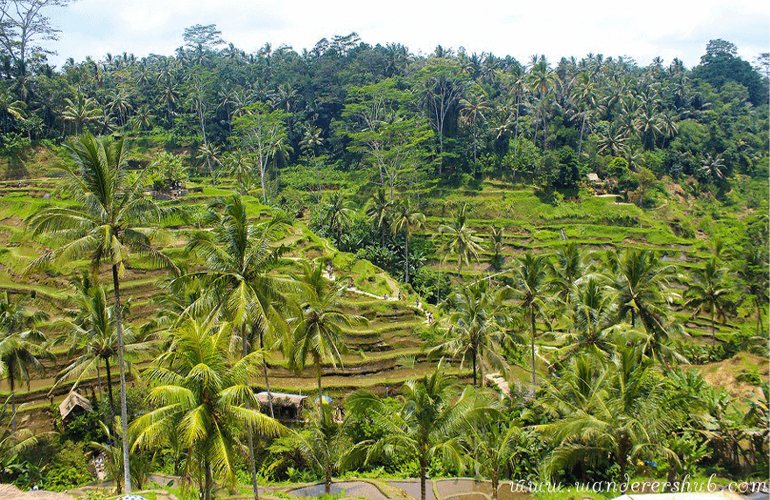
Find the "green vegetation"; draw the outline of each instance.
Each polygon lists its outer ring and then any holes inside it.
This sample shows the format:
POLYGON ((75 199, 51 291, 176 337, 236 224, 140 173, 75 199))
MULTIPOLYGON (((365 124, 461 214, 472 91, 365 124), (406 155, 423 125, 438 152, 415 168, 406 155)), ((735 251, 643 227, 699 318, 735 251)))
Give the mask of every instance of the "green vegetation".
POLYGON ((446 51, 416 57, 401 45, 370 46, 353 35, 324 40, 308 53, 266 46, 254 55, 221 45, 215 25, 186 29, 184 46, 173 56, 120 56, 51 68, 15 43, 0 49, 0 56, 30 65, 23 74, 6 64, 0 87, 0 152, 7 160, 0 189, 0 366, 7 403, 0 410, 0 480, 61 490, 89 482, 88 460, 100 453, 116 491, 143 488, 151 471, 174 475, 174 492, 184 498, 258 494, 265 483, 323 481, 327 496, 338 477, 419 478, 424 500, 429 480, 471 471, 496 486, 506 481, 623 482, 628 477, 668 483, 717 473, 719 480, 767 479, 768 435, 767 336, 768 300, 768 83, 727 41, 713 40, 695 69, 657 59, 644 68, 629 60, 591 55, 552 64, 542 56, 523 64, 511 58, 446 51), (63 420, 56 406, 74 388, 87 397, 93 413, 81 408, 63 420), (307 395, 305 413, 288 418, 278 391, 307 395), (120 418, 113 398, 113 384, 120 384, 120 418))

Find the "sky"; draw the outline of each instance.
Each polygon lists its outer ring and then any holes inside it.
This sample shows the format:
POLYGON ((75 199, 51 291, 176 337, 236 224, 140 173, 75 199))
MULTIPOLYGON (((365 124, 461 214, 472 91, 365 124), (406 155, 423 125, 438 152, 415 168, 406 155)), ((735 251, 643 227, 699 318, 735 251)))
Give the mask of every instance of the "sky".
POLYGON ((562 57, 582 57, 589 53, 631 57, 644 67, 656 56, 661 56, 667 64, 676 56, 689 68, 697 65, 709 40, 722 38, 738 46, 740 56, 751 62, 762 52, 770 52, 770 1, 764 0, 587 0, 516 1, 506 0, 380 0, 376 2, 344 0, 79 0, 64 8, 49 8, 47 13, 61 32, 59 41, 46 44, 59 53, 49 59, 58 67, 70 56, 79 62, 89 55, 98 61, 107 54, 134 53, 138 58, 152 53, 169 55, 183 43, 183 29, 196 24, 216 24, 225 40, 248 52, 254 52, 268 41, 275 48, 282 44, 289 45, 299 52, 304 48, 311 49, 319 39, 357 32, 363 41, 370 44, 401 43, 417 54, 430 55, 438 44, 456 50, 463 46, 468 53, 491 52, 498 56, 510 55, 525 63, 535 54, 543 54, 555 64, 562 57))

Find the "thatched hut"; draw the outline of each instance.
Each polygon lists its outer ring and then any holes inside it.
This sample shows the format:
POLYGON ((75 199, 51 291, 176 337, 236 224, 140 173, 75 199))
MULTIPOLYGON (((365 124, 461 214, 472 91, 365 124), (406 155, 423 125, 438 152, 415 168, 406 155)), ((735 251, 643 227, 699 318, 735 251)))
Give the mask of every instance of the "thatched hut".
POLYGON ((93 408, 88 400, 75 391, 71 391, 65 399, 59 404, 59 409, 62 421, 66 421, 69 417, 88 412, 92 412, 93 408))
MULTIPOLYGON (((277 420, 284 422, 297 422, 302 420, 307 396, 294 394, 271 392, 270 395, 272 399, 274 415, 277 420)), ((270 400, 267 392, 261 392, 255 395, 260 404, 261 411, 269 415, 270 411, 270 400)))

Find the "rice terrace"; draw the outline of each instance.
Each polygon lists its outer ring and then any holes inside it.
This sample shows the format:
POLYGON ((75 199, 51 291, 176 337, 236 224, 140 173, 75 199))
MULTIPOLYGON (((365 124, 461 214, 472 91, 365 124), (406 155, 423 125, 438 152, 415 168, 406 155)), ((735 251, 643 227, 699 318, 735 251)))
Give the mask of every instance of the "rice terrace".
POLYGON ((47 15, 77 4, 53 0, 0 0, 0 154, 0 498, 93 500, 141 497, 150 500, 322 498, 477 500, 610 499, 633 493, 678 493, 691 484, 730 497, 733 484, 756 484, 767 495, 770 404, 768 354, 768 53, 747 61, 729 40, 711 39, 696 65, 658 57, 645 65, 623 56, 516 57, 437 46, 431 53, 411 52, 404 44, 369 44, 355 33, 322 39, 310 50, 267 44, 256 50, 240 49, 212 24, 185 28, 172 55, 108 54, 55 66, 46 60, 58 32, 47 15), (559 483, 558 492, 532 486, 559 483), (580 485, 611 484, 599 492, 580 485))

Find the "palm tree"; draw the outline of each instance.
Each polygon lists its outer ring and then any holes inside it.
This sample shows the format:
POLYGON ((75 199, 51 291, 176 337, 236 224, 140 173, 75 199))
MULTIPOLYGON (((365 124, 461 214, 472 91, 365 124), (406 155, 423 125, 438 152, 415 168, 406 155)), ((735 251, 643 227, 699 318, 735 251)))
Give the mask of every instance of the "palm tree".
MULTIPOLYGON (((333 476, 341 472, 351 449, 350 441, 344 432, 345 422, 341 422, 335 419, 333 408, 329 405, 322 405, 321 414, 311 418, 307 428, 278 439, 269 448, 270 452, 276 454, 298 452, 313 469, 320 470, 323 476, 326 495, 330 495, 333 476)), ((280 460, 270 467, 276 467, 282 465, 280 460)))
MULTIPOLYGON (((66 148, 76 168, 61 164, 58 168, 66 175, 69 191, 77 203, 66 207, 46 206, 31 216, 28 223, 34 235, 47 234, 63 243, 34 261, 25 269, 26 274, 52 263, 72 262, 84 257, 88 258, 95 272, 105 260, 111 266, 115 306, 115 318, 118 347, 118 360, 121 384, 121 415, 122 435, 126 436, 128 421, 126 398, 123 328, 119 281, 131 252, 143 254, 156 264, 177 269, 169 258, 151 246, 151 240, 144 230, 148 224, 157 223, 172 212, 160 208, 144 196, 143 191, 148 181, 149 170, 140 170, 134 178, 129 177, 126 167, 128 149, 123 139, 112 142, 109 138, 99 140, 88 133, 66 148)), ((131 490, 128 441, 124 440, 124 477, 127 493, 131 490)))
MULTIPOLYGON (((114 421, 115 411, 112 383, 111 363, 117 356, 116 316, 113 307, 109 307, 106 291, 100 284, 83 290, 76 299, 79 314, 73 320, 67 322, 69 330, 56 340, 54 344, 62 342, 69 344, 69 356, 75 356, 74 360, 59 373, 53 388, 68 380, 74 380, 71 390, 75 390, 84 378, 96 371, 98 380, 100 397, 103 395, 99 367, 100 363, 104 362, 111 417, 110 422, 114 421)), ((146 353, 149 343, 140 341, 134 336, 133 331, 127 328, 124 332, 124 349, 127 356, 146 353)))
POLYGON ((494 225, 491 228, 489 240, 489 247, 493 254, 491 262, 494 269, 498 271, 504 266, 504 259, 501 254, 503 249, 504 241, 504 237, 503 228, 499 228, 494 225))
POLYGON ((335 234, 337 239, 338 245, 343 231, 350 223, 353 211, 350 200, 346 199, 344 195, 340 192, 336 192, 331 195, 326 208, 326 212, 323 218, 323 223, 330 232, 335 234))
POLYGON ((551 276, 549 282, 549 286, 554 292, 554 298, 558 300, 566 312, 571 312, 570 301, 577 282, 582 276, 584 270, 580 250, 575 242, 568 242, 557 250, 556 259, 555 263, 549 263, 549 273, 551 276))
POLYGON ((303 263, 303 273, 295 278, 302 287, 302 297, 297 305, 295 314, 289 321, 293 329, 293 339, 289 362, 291 368, 298 372, 304 369, 309 360, 312 361, 317 381, 318 392, 319 418, 323 418, 321 408, 324 403, 321 378, 323 374, 322 363, 331 363, 333 368, 342 363, 342 354, 347 352, 342 328, 367 323, 364 317, 346 314, 340 307, 340 298, 347 287, 329 283, 324 279, 322 266, 311 267, 308 263, 303 263))
POLYGON ((381 243, 384 247, 385 241, 385 237, 387 230, 390 226, 390 220, 389 222, 390 213, 393 207, 393 202, 387 196, 384 188, 379 187, 377 191, 368 201, 365 208, 365 215, 372 226, 380 233, 381 239, 381 243))
MULTIPOLYGON (((289 332, 279 310, 286 301, 283 292, 293 289, 289 281, 271 274, 284 250, 282 246, 274 249, 270 247, 287 221, 283 216, 277 216, 263 223, 254 224, 249 221, 247 207, 240 195, 235 194, 227 198, 216 200, 210 204, 209 220, 213 223, 213 230, 198 232, 188 243, 188 251, 194 251, 203 257, 207 269, 178 278, 179 283, 203 282, 206 291, 187 309, 194 315, 207 312, 211 318, 225 317, 232 323, 242 343, 242 356, 247 356, 249 351, 248 327, 252 326, 259 336, 260 349, 264 349, 266 338, 270 345, 276 343, 281 335, 289 332)), ((248 440, 253 487, 256 496, 258 490, 251 428, 248 428, 248 440)), ((274 416, 272 399, 266 363, 262 363, 271 416, 274 416)))
POLYGON ((236 455, 240 440, 239 435, 243 426, 255 429, 261 436, 276 436, 283 431, 282 426, 274 419, 254 409, 259 404, 248 382, 257 375, 263 355, 262 351, 254 351, 235 362, 231 361, 230 350, 231 335, 227 323, 213 330, 209 323, 188 319, 171 332, 171 350, 160 358, 156 367, 148 369, 147 376, 156 384, 148 397, 148 403, 155 409, 141 416, 132 423, 131 432, 136 438, 133 449, 154 449, 166 442, 173 433, 179 437, 183 448, 191 450, 184 471, 188 477, 202 470, 198 485, 205 500, 210 500, 216 475, 232 485, 236 483, 236 455))
POLYGON ((668 328, 667 321, 668 313, 667 304, 674 299, 667 287, 668 277, 673 270, 673 266, 663 266, 655 254, 647 250, 629 249, 613 257, 615 270, 604 274, 608 289, 612 295, 618 321, 624 320, 630 316, 632 326, 636 326, 637 315, 641 320, 644 328, 650 338, 650 347, 654 355, 660 357, 663 362, 667 356, 664 343, 668 338, 668 328))
POLYGON ((415 210, 408 197, 396 205, 391 223, 391 232, 395 235, 403 231, 405 242, 404 254, 405 256, 405 283, 409 283, 409 259, 408 246, 409 240, 412 230, 421 227, 425 221, 425 215, 415 210))
POLYGON ((725 272, 719 265, 715 257, 706 262, 704 268, 698 268, 693 271, 694 282, 690 284, 684 295, 687 299, 684 305, 687 308, 693 308, 693 318, 704 310, 710 313, 712 336, 715 336, 715 316, 720 315, 724 324, 726 304, 730 290, 726 288, 723 280, 725 272))
POLYGON ((75 96, 74 100, 65 97, 66 106, 63 112, 63 117, 65 121, 72 121, 75 125, 75 133, 80 134, 84 124, 96 120, 101 112, 95 100, 89 97, 85 96, 82 92, 78 91, 75 96))
POLYGON ((528 252, 523 257, 519 258, 517 265, 514 270, 514 289, 524 313, 529 316, 529 322, 531 338, 532 378, 532 390, 535 391, 536 379, 535 348, 536 330, 536 320, 546 301, 546 281, 548 264, 544 256, 535 256, 528 252))
POLYGON ((706 154, 702 161, 701 167, 697 171, 708 181, 720 182, 724 180, 727 168, 721 155, 722 154, 706 154))
POLYGON ((358 444, 356 448, 367 449, 367 462, 383 454, 398 456, 402 461, 406 456, 419 462, 420 472, 421 500, 426 500, 426 482, 428 469, 434 459, 440 457, 460 470, 463 464, 461 444, 461 431, 470 427, 474 402, 473 392, 469 388, 458 398, 453 379, 447 375, 444 365, 440 362, 433 373, 426 375, 421 379, 408 381, 402 387, 402 399, 399 403, 399 408, 396 413, 378 397, 368 391, 358 391, 349 397, 347 404, 351 414, 359 418, 371 419, 384 431, 379 441, 365 441, 358 444))
POLYGON ((246 195, 247 186, 250 184, 252 175, 252 165, 249 164, 249 159, 240 148, 236 150, 224 156, 223 163, 229 174, 235 177, 241 196, 246 195))
POLYGON ((501 336, 506 318, 504 302, 508 297, 510 288, 496 288, 487 280, 480 280, 470 286, 460 288, 456 295, 456 309, 449 317, 450 328, 448 332, 449 339, 435 349, 455 356, 459 356, 464 360, 470 358, 473 368, 473 384, 475 388, 480 377, 482 387, 485 386, 483 364, 486 356, 493 364, 502 365, 503 361, 496 349, 501 343, 501 336), (477 379, 477 367, 479 374, 477 379))
POLYGON ((570 291, 570 309, 573 320, 574 330, 568 330, 562 337, 564 346, 559 351, 557 356, 563 360, 581 351, 585 351, 592 355, 599 357, 605 357, 610 355, 614 347, 614 338, 617 322, 611 299, 602 283, 595 276, 590 276, 585 279, 580 279, 570 291))
POLYGON ((14 478, 9 477, 5 477, 6 465, 9 464, 17 463, 19 455, 30 449, 36 445, 38 441, 38 436, 30 429, 13 430, 8 428, 7 421, 7 407, 8 401, 6 400, 0 407, 0 481, 9 482, 14 478))
POLYGON ((475 462, 484 476, 490 478, 492 489, 492 500, 498 500, 499 482, 505 471, 512 467, 521 452, 527 449, 528 443, 527 433, 523 430, 520 423, 513 420, 507 422, 503 415, 494 415, 494 417, 477 426, 471 433, 473 445, 471 451, 475 462))
POLYGON ((459 102, 461 108, 459 121, 462 125, 470 127, 472 131, 473 151, 474 167, 477 163, 477 152, 479 145, 479 126, 486 121, 486 113, 490 110, 482 89, 469 93, 468 98, 462 98, 459 102))
POLYGON ((300 142, 300 147, 306 152, 310 152, 312 156, 312 160, 316 170, 317 194, 320 211, 321 191, 321 182, 319 164, 317 156, 318 149, 323 145, 324 141, 322 134, 322 130, 318 127, 308 126, 305 131, 302 139, 300 142))
POLYGON ((5 291, 0 296, 0 373, 8 380, 12 410, 12 431, 16 433, 16 412, 15 391, 17 383, 21 381, 26 381, 28 388, 30 384, 30 370, 35 370, 42 373, 44 368, 38 358, 43 353, 40 345, 46 338, 37 328, 40 321, 44 320, 48 317, 42 312, 28 313, 21 300, 12 300, 9 292, 5 291))
POLYGON ((458 274, 462 271, 463 264, 469 264, 472 258, 478 261, 478 256, 482 249, 481 244, 482 240, 476 235, 474 230, 467 225, 467 205, 463 204, 461 208, 454 216, 450 224, 442 224, 439 228, 439 233, 450 235, 447 244, 447 248, 450 254, 457 255, 458 274))
POLYGON ((15 98, 9 88, 0 89, 0 114, 2 114, 3 120, 3 133, 8 133, 8 116, 16 120, 21 120, 23 115, 22 114, 26 107, 25 103, 15 99, 15 98))
POLYGON ((536 426, 539 431, 552 438, 556 447, 546 463, 546 469, 551 473, 579 464, 594 464, 609 454, 620 468, 620 483, 624 484, 629 461, 649 449, 674 461, 679 459, 665 445, 666 436, 682 418, 676 405, 668 400, 662 376, 656 373, 652 367, 652 361, 644 356, 642 345, 620 345, 609 366, 582 361, 576 368, 565 370, 563 378, 548 386, 547 394, 543 399, 543 406, 556 417, 552 423, 536 426))
POLYGON ((757 321, 756 334, 764 337, 764 324, 762 318, 762 310, 767 306, 768 300, 768 273, 767 250, 760 245, 751 245, 744 250, 741 264, 736 273, 741 281, 743 291, 749 297, 757 311, 757 321))

